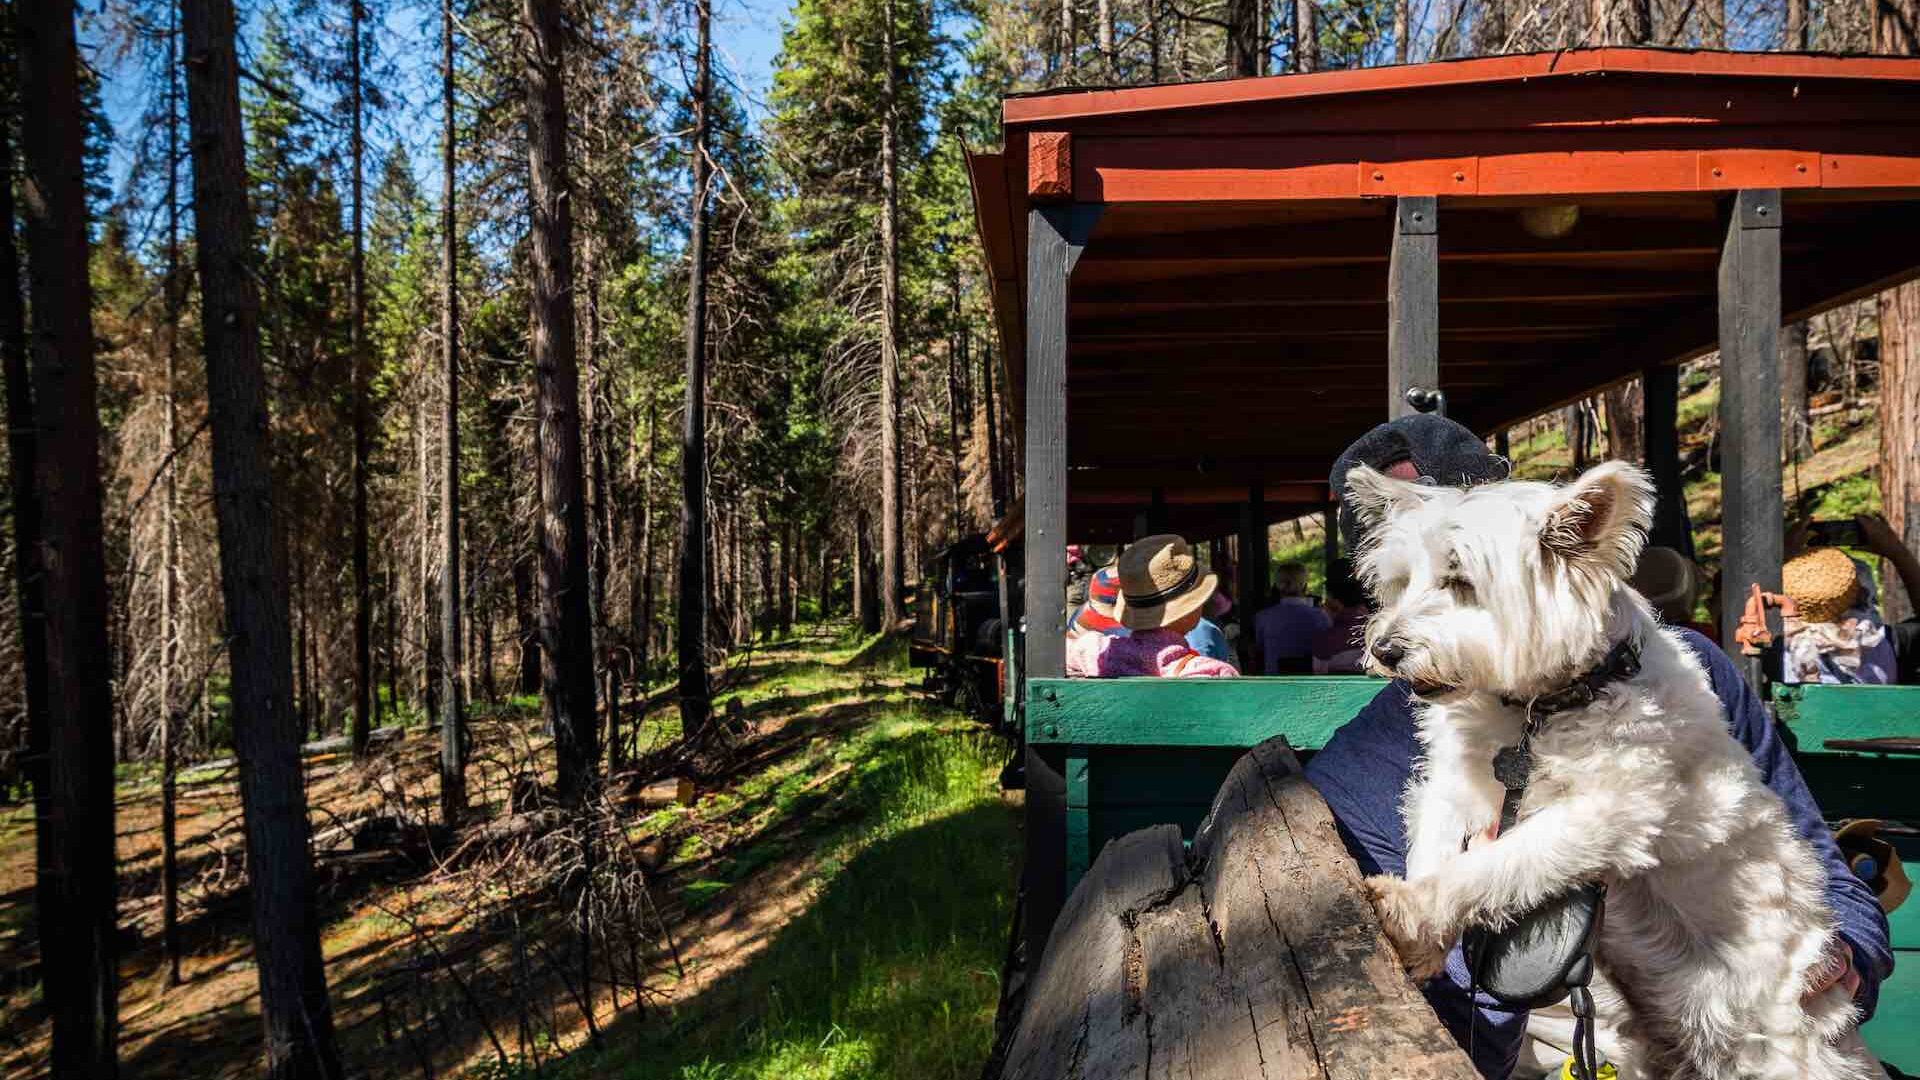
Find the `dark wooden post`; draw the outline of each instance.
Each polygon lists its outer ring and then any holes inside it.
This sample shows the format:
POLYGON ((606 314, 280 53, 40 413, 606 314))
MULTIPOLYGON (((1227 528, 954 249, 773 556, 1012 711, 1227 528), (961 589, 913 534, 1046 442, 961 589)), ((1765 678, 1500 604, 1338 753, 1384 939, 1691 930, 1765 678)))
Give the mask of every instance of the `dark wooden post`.
POLYGON ((1678 366, 1658 365, 1642 372, 1646 465, 1655 482, 1657 497, 1650 543, 1675 549, 1690 560, 1696 557, 1681 479, 1677 426, 1678 366))
POLYGON ((1069 279, 1099 212, 1098 206, 1050 205, 1030 209, 1027 310, 1025 547, 1027 632, 1024 669, 1031 678, 1064 676, 1067 484, 1067 308, 1069 279))
MULTIPOLYGON (((1032 133, 1029 138, 1029 194, 1036 204, 1029 210, 1026 339, 1024 561, 1025 580, 1023 673, 1028 679, 1064 676, 1067 494, 1067 341, 1069 281, 1101 208, 1060 200, 1071 200, 1071 140, 1063 133, 1032 133)), ((1029 965, 1037 965, 1065 897, 1067 783, 1059 768, 1029 746, 1025 750, 1027 861, 1024 875, 1026 954, 1029 965)))
POLYGON ((1783 549, 1783 499, 1780 467, 1781 429, 1777 340, 1781 323, 1780 256, 1781 199, 1778 189, 1741 190, 1725 206, 1726 231, 1718 275, 1719 341, 1722 367, 1720 411, 1722 454, 1723 545, 1720 626, 1723 648, 1737 656, 1734 637, 1750 586, 1756 582, 1765 590, 1779 590, 1783 549))
POLYGON ((1437 210, 1435 196, 1397 198, 1388 279, 1388 415, 1390 419, 1416 411, 1407 399, 1407 391, 1414 388, 1438 389, 1439 385, 1438 357, 1439 325, 1437 210))
POLYGON ((1264 605, 1269 586, 1267 534, 1263 482, 1257 480, 1250 483, 1247 501, 1241 505, 1240 542, 1241 555, 1236 584, 1235 610, 1240 628, 1239 643, 1243 674, 1259 674, 1254 665, 1257 655, 1255 636, 1255 616, 1264 605))

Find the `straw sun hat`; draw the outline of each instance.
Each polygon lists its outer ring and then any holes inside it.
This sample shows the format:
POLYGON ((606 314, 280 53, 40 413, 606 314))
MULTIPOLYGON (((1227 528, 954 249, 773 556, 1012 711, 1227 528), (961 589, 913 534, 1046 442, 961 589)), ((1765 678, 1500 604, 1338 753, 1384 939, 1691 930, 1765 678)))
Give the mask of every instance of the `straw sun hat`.
POLYGON ((1844 552, 1836 548, 1815 548, 1787 562, 1782 570, 1783 592, 1792 597, 1798 607, 1800 618, 1808 622, 1837 622, 1855 601, 1859 586, 1855 565, 1844 552))
POLYGON ((1163 534, 1140 539, 1125 550, 1118 563, 1121 594, 1113 613, 1128 630, 1143 630, 1168 626, 1203 607, 1217 590, 1217 575, 1202 572, 1188 543, 1177 535, 1163 534))

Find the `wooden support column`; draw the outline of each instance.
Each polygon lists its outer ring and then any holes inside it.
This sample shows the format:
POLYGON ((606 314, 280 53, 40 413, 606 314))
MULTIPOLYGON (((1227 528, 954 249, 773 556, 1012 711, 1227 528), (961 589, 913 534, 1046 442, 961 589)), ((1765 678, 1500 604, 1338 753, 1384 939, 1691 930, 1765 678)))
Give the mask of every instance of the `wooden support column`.
POLYGON ((1720 429, 1722 464, 1723 537, 1721 623, 1722 645, 1730 655, 1738 656, 1734 637, 1751 584, 1773 591, 1780 589, 1783 548, 1783 500, 1780 464, 1781 432, 1777 343, 1781 320, 1781 201, 1778 189, 1740 190, 1724 207, 1726 230, 1718 274, 1718 307, 1721 372, 1720 429))
POLYGON ((1397 198, 1388 276, 1388 416, 1390 420, 1417 411, 1407 399, 1408 389, 1439 389, 1438 353, 1439 319, 1437 201, 1432 195, 1397 198))
POLYGON ((1696 556, 1682 486, 1677 426, 1678 366, 1663 364, 1643 370, 1641 378, 1643 397, 1646 465, 1656 485, 1656 503, 1650 543, 1675 549, 1691 561, 1696 556))
POLYGON ((1025 671, 1031 678, 1064 676, 1067 492, 1067 324, 1068 282, 1099 212, 1099 206, 1051 205, 1034 207, 1029 213, 1026 369, 1026 456, 1024 526, 1027 625, 1025 671))
MULTIPOLYGON (((1040 203, 1043 198, 1071 198, 1070 142, 1064 133, 1031 134, 1029 193, 1037 202, 1029 211, 1026 329, 1024 564, 1024 677, 1064 676, 1067 515, 1067 341, 1069 281, 1102 208, 1068 202, 1040 203)), ((1063 759, 1047 760, 1030 745, 1024 749, 1027 858, 1024 878, 1026 943, 1028 964, 1037 964, 1066 895, 1068 788, 1063 759)))
POLYGON ((1264 607, 1270 580, 1263 482, 1250 483, 1247 501, 1242 506, 1240 533, 1241 558, 1236 585, 1235 609, 1239 626, 1239 648, 1243 674, 1260 674, 1253 666, 1256 659, 1255 622, 1257 612, 1264 607))

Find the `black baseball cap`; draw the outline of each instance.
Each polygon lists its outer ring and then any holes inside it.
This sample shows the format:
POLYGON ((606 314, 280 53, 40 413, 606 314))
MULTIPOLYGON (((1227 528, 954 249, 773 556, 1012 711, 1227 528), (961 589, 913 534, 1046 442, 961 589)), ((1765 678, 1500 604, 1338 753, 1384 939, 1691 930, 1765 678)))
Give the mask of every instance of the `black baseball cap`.
POLYGON ((1356 550, 1360 539, 1358 526, 1344 498, 1347 474, 1356 465, 1364 464, 1377 471, 1404 480, 1459 487, 1507 479, 1511 464, 1490 452, 1480 438, 1459 423, 1433 413, 1412 413, 1374 427, 1346 448, 1334 464, 1329 479, 1330 492, 1340 500, 1339 525, 1347 551, 1356 550))

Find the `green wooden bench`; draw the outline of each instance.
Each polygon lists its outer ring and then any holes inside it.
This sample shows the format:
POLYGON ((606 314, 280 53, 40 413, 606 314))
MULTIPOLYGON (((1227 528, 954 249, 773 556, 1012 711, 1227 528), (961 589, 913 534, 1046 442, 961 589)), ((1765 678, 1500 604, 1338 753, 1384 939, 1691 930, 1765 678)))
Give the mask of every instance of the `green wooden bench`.
MULTIPOLYGON (((1069 894, 1106 842, 1149 825, 1174 824, 1189 841, 1233 764, 1248 748, 1280 734, 1304 757, 1320 747, 1386 685, 1381 680, 1355 676, 1302 676, 1208 680, 1035 678, 1027 680, 1025 721, 1028 743, 1062 773, 1066 782, 1066 864, 1061 868, 1069 894)), ((1790 737, 1801 770, 1829 818, 1878 817, 1920 824, 1920 754, 1834 748, 1827 744, 1920 735, 1920 687, 1776 686, 1775 711, 1790 737)), ((1875 1051, 1907 1072, 1920 1072, 1920 898, 1894 914, 1896 974, 1883 988, 1880 1008, 1865 1034, 1875 1051)), ((1920 848, 1909 847, 1903 854, 1920 870, 1920 848)))

